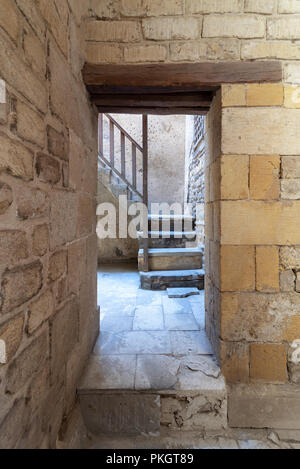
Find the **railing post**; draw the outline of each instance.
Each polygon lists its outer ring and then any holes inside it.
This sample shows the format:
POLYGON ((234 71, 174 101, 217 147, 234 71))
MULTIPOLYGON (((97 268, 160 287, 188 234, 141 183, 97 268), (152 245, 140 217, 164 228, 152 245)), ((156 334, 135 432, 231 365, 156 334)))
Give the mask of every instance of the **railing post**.
POLYGON ((109 123, 110 127, 110 161, 112 166, 114 166, 114 125, 112 121, 110 119, 109 123))
POLYGON ((98 116, 98 136, 99 134, 98 149, 100 154, 103 155, 103 115, 101 112, 98 116))
POLYGON ((136 147, 132 142, 132 184, 135 189, 136 189, 136 184, 137 180, 136 173, 136 147))
POLYGON ((121 173, 124 177, 126 173, 125 153, 125 135, 122 131, 121 133, 121 173))
MULTIPOLYGON (((146 206, 148 212, 148 115, 143 115, 143 201, 146 206)), ((149 271, 149 260, 148 251, 149 247, 148 230, 148 225, 147 228, 147 232, 144 238, 144 271, 147 272, 149 271)), ((147 222, 148 224, 148 219, 147 222)))

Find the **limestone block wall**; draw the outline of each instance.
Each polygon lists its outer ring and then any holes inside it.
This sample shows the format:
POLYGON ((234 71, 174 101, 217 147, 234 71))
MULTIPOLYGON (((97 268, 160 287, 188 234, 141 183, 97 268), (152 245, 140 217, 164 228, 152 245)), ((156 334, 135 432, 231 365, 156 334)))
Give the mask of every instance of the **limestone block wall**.
POLYGON ((0 11, 0 288, 0 448, 53 448, 61 425, 73 406, 77 382, 98 332, 98 316, 96 302, 96 278, 97 244, 95 233, 95 200, 97 184, 97 118, 95 110, 91 106, 81 78, 81 69, 84 62, 84 40, 81 18, 88 13, 86 2, 74 0, 1 0, 0 11))

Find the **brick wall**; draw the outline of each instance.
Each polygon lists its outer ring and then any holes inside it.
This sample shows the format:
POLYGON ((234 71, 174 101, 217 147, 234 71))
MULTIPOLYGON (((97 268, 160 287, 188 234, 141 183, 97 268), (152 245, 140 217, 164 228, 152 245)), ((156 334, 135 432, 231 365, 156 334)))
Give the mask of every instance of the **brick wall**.
POLYGON ((80 73, 84 60, 84 41, 81 17, 87 13, 82 1, 24 0, 2 0, 0 7, 0 263, 0 448, 53 447, 62 422, 71 410, 75 397, 76 384, 98 331, 98 317, 96 305, 96 254, 95 219, 97 128, 96 114, 89 101, 80 73))

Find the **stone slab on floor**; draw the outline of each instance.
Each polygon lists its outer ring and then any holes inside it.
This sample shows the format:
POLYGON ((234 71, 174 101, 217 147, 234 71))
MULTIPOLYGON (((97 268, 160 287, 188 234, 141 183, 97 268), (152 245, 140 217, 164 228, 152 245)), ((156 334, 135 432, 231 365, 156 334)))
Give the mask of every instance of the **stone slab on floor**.
POLYGON ((102 393, 86 394, 80 393, 79 398, 83 419, 88 430, 95 435, 101 433, 108 434, 116 434, 129 436, 132 435, 159 435, 160 429, 160 396, 156 395, 139 394, 133 393, 129 394, 124 392, 122 393, 100 394, 102 393))
POLYGON ((170 287, 175 288, 180 288, 184 287, 193 288, 204 289, 204 276, 205 278, 204 270, 200 269, 191 270, 161 271, 140 272, 140 276, 141 288, 145 290, 165 290, 170 287))
POLYGON ((196 288, 191 288, 186 287, 182 288, 167 288, 167 293, 169 298, 184 298, 195 295, 199 295, 199 290, 196 288))

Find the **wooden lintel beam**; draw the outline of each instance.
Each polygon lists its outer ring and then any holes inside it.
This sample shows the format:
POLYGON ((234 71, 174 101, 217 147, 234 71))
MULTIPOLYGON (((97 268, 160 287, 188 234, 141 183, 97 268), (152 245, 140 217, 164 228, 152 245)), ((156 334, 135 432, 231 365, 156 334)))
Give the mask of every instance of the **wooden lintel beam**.
POLYGON ((109 95, 116 94, 121 95, 123 94, 128 95, 132 94, 134 95, 138 94, 142 95, 161 94, 167 95, 178 94, 201 92, 210 92, 215 93, 219 88, 219 86, 200 85, 188 86, 184 85, 179 87, 173 86, 120 86, 98 85, 87 85, 87 89, 91 95, 102 95, 109 94, 109 95))
POLYGON ((123 65, 85 64, 83 71, 83 78, 86 85, 91 86, 99 85, 104 86, 125 86, 138 87, 142 86, 157 87, 168 87, 197 86, 205 85, 218 86, 224 83, 278 82, 282 80, 282 64, 278 61, 255 61, 251 62, 243 61, 235 62, 223 62, 215 63, 211 62, 192 64, 183 63, 169 64, 123 65))
POLYGON ((168 95, 161 94, 143 95, 135 95, 131 94, 127 95, 91 95, 91 101, 97 106, 108 106, 142 107, 161 107, 165 108, 178 107, 209 107, 215 94, 208 92, 199 92, 197 93, 176 94, 168 95))
POLYGON ((165 115, 205 115, 209 112, 209 107, 147 107, 136 107, 114 106, 97 106, 99 113, 105 113, 128 114, 142 114, 165 115))

